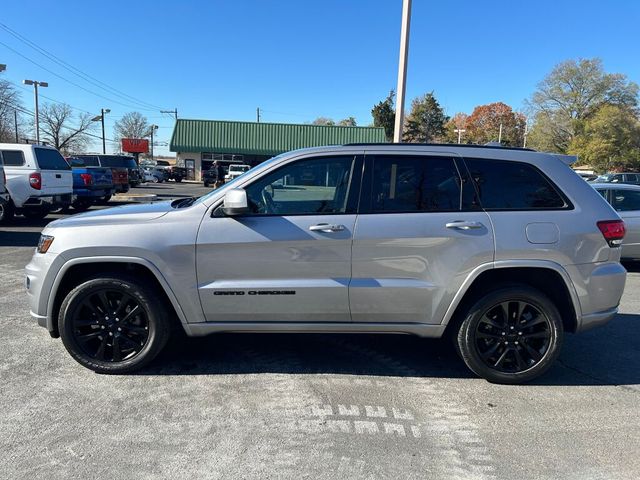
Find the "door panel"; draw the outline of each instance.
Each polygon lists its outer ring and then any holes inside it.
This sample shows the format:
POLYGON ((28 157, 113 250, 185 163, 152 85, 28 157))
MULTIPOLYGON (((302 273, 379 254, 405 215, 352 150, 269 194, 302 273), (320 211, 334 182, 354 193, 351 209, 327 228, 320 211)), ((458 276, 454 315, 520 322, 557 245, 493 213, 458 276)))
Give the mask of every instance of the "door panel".
POLYGON ((471 183, 465 170, 460 168, 455 155, 419 154, 410 155, 404 152, 397 155, 367 155, 365 168, 368 173, 363 183, 361 203, 364 207, 356 222, 353 246, 352 279, 349 290, 352 318, 353 322, 424 323, 439 324, 453 297, 468 275, 476 266, 494 260, 494 247, 492 227, 489 217, 475 205, 471 183))
POLYGON ((200 297, 206 320, 214 322, 350 322, 348 287, 351 275, 351 251, 360 176, 362 171, 362 158, 353 155, 336 157, 326 155, 293 161, 258 178, 245 188, 250 210, 250 215, 238 217, 208 217, 203 219, 197 241, 197 267, 200 297))

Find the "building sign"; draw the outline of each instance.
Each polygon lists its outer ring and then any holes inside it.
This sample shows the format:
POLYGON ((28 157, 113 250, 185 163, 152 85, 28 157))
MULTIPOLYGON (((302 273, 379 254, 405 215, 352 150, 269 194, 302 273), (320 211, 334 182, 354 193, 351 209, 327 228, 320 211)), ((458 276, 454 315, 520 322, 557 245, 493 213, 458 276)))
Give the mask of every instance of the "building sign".
POLYGON ((149 140, 145 139, 123 138, 122 141, 122 151, 129 153, 149 153, 149 140))

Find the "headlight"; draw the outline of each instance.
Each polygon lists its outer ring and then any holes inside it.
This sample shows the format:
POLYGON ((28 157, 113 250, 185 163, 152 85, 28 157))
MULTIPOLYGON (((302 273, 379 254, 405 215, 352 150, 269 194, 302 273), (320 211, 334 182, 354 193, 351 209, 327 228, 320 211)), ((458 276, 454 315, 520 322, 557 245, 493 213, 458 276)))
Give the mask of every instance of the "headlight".
POLYGON ((43 254, 47 252, 54 240, 54 236, 45 235, 41 235, 38 244, 37 248, 37 252, 43 254))

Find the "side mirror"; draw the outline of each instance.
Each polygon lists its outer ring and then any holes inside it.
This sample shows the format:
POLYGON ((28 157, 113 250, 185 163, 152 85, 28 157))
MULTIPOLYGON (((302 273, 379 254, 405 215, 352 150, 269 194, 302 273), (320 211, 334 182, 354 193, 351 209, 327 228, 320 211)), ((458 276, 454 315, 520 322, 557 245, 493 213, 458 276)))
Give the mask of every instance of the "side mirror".
POLYGON ((223 204, 221 209, 226 216, 236 216, 246 214, 250 212, 248 205, 248 201, 246 191, 240 188, 232 189, 227 192, 224 198, 223 204))

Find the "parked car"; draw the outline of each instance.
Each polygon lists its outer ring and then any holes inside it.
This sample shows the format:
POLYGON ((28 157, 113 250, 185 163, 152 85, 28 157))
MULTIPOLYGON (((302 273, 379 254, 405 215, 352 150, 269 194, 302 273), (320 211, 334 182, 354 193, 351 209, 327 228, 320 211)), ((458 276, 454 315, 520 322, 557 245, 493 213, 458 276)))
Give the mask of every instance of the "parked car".
POLYGON ((140 176, 139 169, 134 157, 122 155, 87 154, 75 155, 76 158, 80 158, 84 160, 86 166, 98 166, 112 168, 112 174, 117 193, 125 193, 129 191, 130 187, 136 186, 140 184, 142 180, 140 176))
POLYGON ((167 174, 165 170, 161 168, 155 167, 143 167, 144 173, 145 171, 144 178, 145 182, 161 183, 167 180, 167 174))
POLYGON ((105 198, 110 199, 115 189, 111 168, 105 167, 86 167, 83 159, 70 157, 67 160, 72 168, 73 180, 73 196, 72 207, 76 210, 83 211, 98 203, 103 203, 105 198))
POLYGON ((567 166, 576 158, 519 149, 448 145, 361 144, 300 150, 275 157, 205 196, 86 213, 52 223, 43 230, 38 248, 25 272, 31 314, 55 337, 60 336, 67 350, 81 365, 99 372, 126 373, 146 365, 164 348, 174 324, 193 337, 218 332, 338 332, 399 333, 452 338, 464 362, 473 372, 495 383, 522 383, 543 374, 558 357, 565 332, 581 332, 606 323, 616 315, 627 275, 619 261, 625 225, 610 205, 567 166))
POLYGON ((6 177, 2 160, 1 155, 0 156, 0 224, 4 221, 5 207, 9 202, 10 198, 8 191, 6 187, 6 177))
POLYGON ((627 184, 640 185, 640 174, 636 173, 609 173, 602 175, 598 176, 592 181, 599 183, 622 183, 627 184))
POLYGON ((640 186, 625 184, 603 183, 594 183, 592 185, 613 207, 625 223, 626 230, 626 234, 622 244, 621 258, 625 260, 640 260, 640 186))
POLYGON ((17 213, 31 219, 42 219, 51 211, 55 209, 68 206, 72 201, 73 183, 71 169, 60 153, 54 148, 42 145, 0 143, 0 155, 3 161, 7 189, 10 195, 9 203, 2 207, 2 221, 8 221, 17 213))
POLYGON ((250 170, 251 167, 249 165, 241 164, 230 164, 228 168, 228 172, 225 176, 225 181, 230 181, 245 173, 250 170))
POLYGON ((187 175, 187 169, 184 167, 174 166, 170 166, 165 169, 167 173, 167 180, 173 180, 178 183, 185 179, 187 175))

